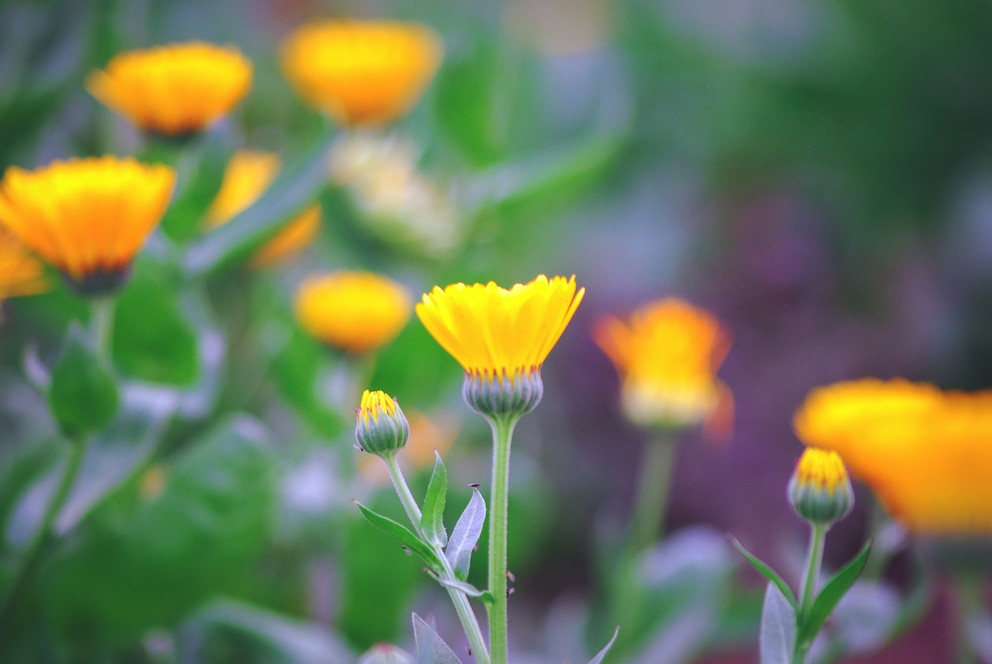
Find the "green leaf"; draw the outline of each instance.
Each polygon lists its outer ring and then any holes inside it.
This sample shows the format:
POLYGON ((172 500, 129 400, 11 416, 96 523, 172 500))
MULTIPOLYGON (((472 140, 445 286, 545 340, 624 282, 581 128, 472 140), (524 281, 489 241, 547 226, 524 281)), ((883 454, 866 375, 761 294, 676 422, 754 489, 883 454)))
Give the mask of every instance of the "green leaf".
POLYGON ((618 638, 620 631, 620 627, 617 626, 610 641, 590 660, 589 664, 601 664, 608 653, 618 638))
POLYGON ((183 159, 177 191, 160 225, 164 233, 175 242, 182 244, 201 234, 206 227, 206 214, 221 186, 227 164, 234 150, 225 141, 229 138, 220 132, 207 131, 185 149, 195 154, 180 156, 193 158, 183 159))
POLYGON ((794 610, 797 610, 798 603, 793 592, 782 578, 766 564, 748 551, 743 546, 736 538, 730 537, 731 541, 734 546, 747 560, 754 568, 768 580, 775 584, 794 610))
POLYGON ((61 431, 68 437, 73 438, 106 428, 118 410, 120 399, 117 383, 106 364, 92 352, 81 328, 74 324, 70 329, 61 357, 53 369, 48 398, 50 410, 61 431))
POLYGON ((482 597, 488 593, 488 591, 483 591, 466 582, 457 580, 447 579, 439 577, 438 581, 440 585, 458 590, 466 595, 470 597, 482 597))
POLYGON ((223 225, 213 230, 189 246, 183 264, 188 279, 199 279, 245 259, 317 199, 328 178, 328 154, 333 141, 326 138, 312 154, 282 169, 274 184, 262 194, 256 202, 223 225))
POLYGON ((478 489, 473 486, 473 492, 468 504, 455 525, 445 551, 446 556, 454 571, 457 578, 463 581, 467 579, 470 568, 471 556, 477 544, 485 522, 486 514, 486 507, 484 499, 478 489))
POLYGON ((415 640, 417 645, 417 664, 463 664, 451 649, 429 624, 414 613, 412 617, 415 640))
POLYGON ((389 518, 379 514, 356 501, 356 504, 365 518, 374 525, 399 540, 405 548, 421 557, 432 570, 438 570, 442 566, 431 548, 417 538, 415 534, 404 526, 389 518))
POLYGON ((430 543, 444 547, 447 543, 447 534, 443 520, 447 489, 447 476, 446 469, 439 453, 435 449, 435 463, 432 475, 427 489, 421 521, 421 527, 430 543))
POLYGON ((769 583, 767 587, 762 612, 759 642, 760 648, 760 664, 791 664, 796 640, 796 616, 794 608, 774 583, 769 583))
POLYGON ((870 540, 856 556, 829 581, 817 597, 809 611, 808 615, 802 617, 798 636, 800 644, 808 644, 812 642, 840 600, 861 574, 867 562, 871 547, 870 540))

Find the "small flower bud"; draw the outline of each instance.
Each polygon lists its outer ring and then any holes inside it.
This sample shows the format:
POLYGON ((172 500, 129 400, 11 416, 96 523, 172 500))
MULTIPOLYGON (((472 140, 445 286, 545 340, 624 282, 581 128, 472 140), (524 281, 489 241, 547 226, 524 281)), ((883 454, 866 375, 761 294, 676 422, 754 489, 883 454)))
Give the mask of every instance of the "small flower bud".
POLYGON ((814 524, 828 525, 847 516, 853 508, 854 499, 853 492, 847 472, 841 458, 836 452, 809 447, 804 452, 797 465, 789 484, 788 493, 791 504, 800 517, 814 524))
POLYGON ((380 456, 389 456, 405 446, 409 438, 410 428, 408 421, 394 398, 381 391, 373 391, 365 390, 362 395, 360 408, 356 411, 358 416, 355 432, 357 443, 362 450, 380 456))

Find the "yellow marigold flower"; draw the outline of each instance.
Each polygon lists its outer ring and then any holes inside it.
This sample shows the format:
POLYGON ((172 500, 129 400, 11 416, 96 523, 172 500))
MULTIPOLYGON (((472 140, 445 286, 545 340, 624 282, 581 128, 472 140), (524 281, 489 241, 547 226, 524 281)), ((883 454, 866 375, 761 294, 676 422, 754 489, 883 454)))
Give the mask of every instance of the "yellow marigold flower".
POLYGON ((788 492, 792 506, 801 517, 815 524, 830 524, 847 516, 853 507, 854 501, 853 491, 842 458, 834 451, 810 447, 805 450, 798 463, 789 484, 788 492))
MULTIPOLYGON (((220 226, 254 203, 275 179, 281 166, 278 156, 270 153, 249 151, 239 151, 232 157, 225 171, 221 187, 207 212, 208 223, 213 227, 220 226)), ((267 266, 284 260, 310 243, 319 231, 320 219, 320 205, 313 205, 290 222, 255 254, 252 262, 257 266, 267 266)))
POLYGON ((730 347, 730 339, 718 321, 708 313, 679 299, 669 298, 644 304, 634 312, 628 323, 612 316, 602 320, 594 327, 593 338, 614 364, 622 380, 622 405, 627 416, 637 424, 673 427, 682 427, 706 421, 720 433, 726 433, 732 413, 732 399, 728 388, 714 376, 730 347))
POLYGON ((855 475, 869 485, 892 517, 914 532, 933 535, 988 536, 992 534, 992 391, 969 394, 941 391, 933 386, 900 380, 884 381, 868 379, 841 383, 812 391, 794 417, 794 428, 802 443, 836 451, 855 475))
POLYGON ((339 349, 355 353, 364 353, 376 350, 396 337, 410 318, 412 300, 404 288, 386 277, 371 273, 358 271, 340 271, 324 276, 308 278, 298 289, 295 302, 296 315, 303 328, 318 339, 339 349))
POLYGON ((35 294, 45 291, 48 287, 42 264, 5 228, 0 227, 0 301, 11 297, 35 294))
POLYGON ((402 410, 393 397, 380 390, 374 391, 364 390, 359 407, 356 411, 357 419, 355 432, 356 440, 361 450, 379 456, 392 456, 406 445, 410 435, 410 426, 402 410))
POLYGON ((167 166, 142 164, 132 159, 107 156, 57 162, 32 172, 11 166, 0 183, 0 221, 31 250, 62 272, 69 282, 81 292, 93 294, 109 291, 120 285, 132 260, 161 219, 168 205, 175 182, 175 172, 167 166))
POLYGON ((202 131, 226 114, 246 95, 252 84, 252 63, 233 47, 223 47, 200 42, 191 42, 157 47, 120 54, 111 59, 104 71, 95 71, 87 78, 86 89, 106 106, 123 115, 144 131, 173 136, 178 136, 202 131))
POLYGON ((290 83, 307 103, 347 126, 385 124, 405 114, 417 101, 439 66, 443 51, 439 37, 426 26, 410 23, 339 21, 326 21, 308 24, 300 28, 287 39, 281 50, 282 69, 290 83))
POLYGON ((538 404, 543 389, 539 373, 543 363, 572 318, 584 295, 585 288, 576 290, 575 278, 554 277, 550 280, 543 274, 532 281, 505 289, 492 282, 468 286, 458 283, 426 293, 416 308, 418 317, 437 342, 461 364, 466 373, 465 396, 471 406, 484 414, 506 414, 527 412, 538 404))

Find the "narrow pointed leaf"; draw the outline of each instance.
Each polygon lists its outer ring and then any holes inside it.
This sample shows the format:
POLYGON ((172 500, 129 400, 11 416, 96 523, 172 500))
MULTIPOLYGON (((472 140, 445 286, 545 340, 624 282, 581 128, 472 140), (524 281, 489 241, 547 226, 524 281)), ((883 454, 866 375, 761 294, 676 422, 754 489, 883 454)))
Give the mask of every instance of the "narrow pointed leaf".
POLYGON ((840 600, 861 574, 867 562, 872 542, 868 542, 854 559, 838 572, 825 586, 814 602, 807 616, 803 618, 798 637, 801 643, 809 643, 814 639, 821 628, 840 600))
POLYGON ((440 569, 440 562, 432 550, 407 528, 395 521, 373 511, 360 503, 355 502, 365 518, 374 525, 397 539, 408 549, 419 556, 434 570, 440 569))
POLYGON ((473 488, 473 493, 467 506, 455 525, 446 549, 446 556, 453 568, 457 578, 464 581, 468 576, 472 553, 480 537, 486 517, 486 506, 483 498, 478 489, 473 488))
POLYGON ((414 613, 412 618, 415 638, 417 646, 417 664, 463 664, 453 651, 427 622, 414 613))
POLYGON ((773 570, 769 566, 745 549, 741 543, 735 538, 731 537, 731 541, 733 545, 761 575, 776 585, 793 609, 796 610, 798 605, 795 595, 783 579, 773 570))
POLYGON ((760 664, 791 664, 796 638, 796 620, 794 608, 774 583, 769 583, 767 587, 761 616, 760 639, 760 664))
POLYGON ((609 642, 590 660, 589 664, 601 664, 618 637, 621 628, 617 626, 613 635, 609 642))
POLYGON ((447 534, 443 520, 447 489, 447 476, 446 469, 439 454, 435 450, 435 466, 427 489, 421 521, 421 528, 431 543, 444 547, 447 543, 447 534))
POLYGON ((442 586, 456 589, 470 597, 481 597, 487 592, 478 589, 468 583, 463 581, 441 578, 436 579, 442 586))

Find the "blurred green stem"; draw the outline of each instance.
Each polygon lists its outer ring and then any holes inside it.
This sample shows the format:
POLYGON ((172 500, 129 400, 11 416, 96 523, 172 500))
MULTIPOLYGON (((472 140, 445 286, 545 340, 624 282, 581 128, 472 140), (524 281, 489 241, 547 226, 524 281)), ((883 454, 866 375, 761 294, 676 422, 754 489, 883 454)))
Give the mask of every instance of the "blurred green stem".
POLYGON ((105 361, 109 364, 111 359, 111 348, 113 329, 113 322, 116 299, 112 296, 105 296, 92 300, 91 308, 90 331, 93 350, 99 358, 105 361))
MULTIPOLYGON (((383 456, 392 482, 400 501, 418 536, 423 542, 432 548, 443 566, 440 577, 444 581, 458 582, 458 580, 441 546, 432 543, 424 534, 421 525, 422 513, 412 494, 396 459, 396 454, 383 456)), ((465 593, 451 586, 442 584, 449 595, 470 645, 473 654, 478 664, 490 664, 488 650, 478 622, 465 593)))
POLYGON ((508 650, 507 625, 507 548, 508 526, 509 468, 512 435, 518 415, 488 418, 493 434, 493 461, 489 527, 488 588, 491 598, 488 608, 490 646, 493 664, 507 664, 508 650))
POLYGON ((82 438, 71 442, 70 452, 58 484, 47 505, 40 522, 31 539, 21 560, 21 564, 0 604, 0 639, 8 633, 14 610, 20 597, 41 561, 45 545, 51 539, 54 522, 62 509, 77 478, 88 444, 88 438, 82 438))
POLYGON ((668 496, 675 450, 675 440, 672 432, 668 431, 658 434, 648 441, 641 470, 632 520, 632 545, 635 553, 645 550, 657 542, 663 530, 663 523, 668 496))
MULTIPOLYGON (((800 599, 799 616, 800 621, 805 620, 813 604, 816 594, 816 585, 821 569, 825 537, 828 526, 823 524, 811 524, 810 539, 805 578, 800 599)), ((794 664, 804 664, 808 648, 811 642, 803 644, 797 640, 793 657, 794 664)))
POLYGON ((976 664, 979 660, 972 643, 970 628, 973 621, 981 614, 981 577, 967 574, 954 575, 953 582, 953 593, 956 609, 954 616, 957 626, 955 664, 976 664))

